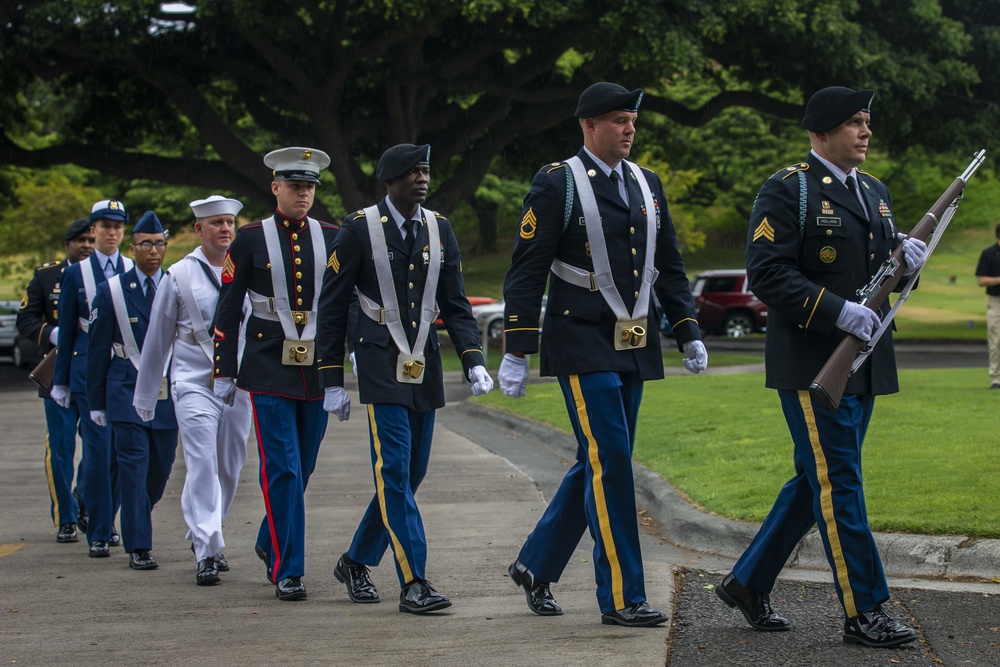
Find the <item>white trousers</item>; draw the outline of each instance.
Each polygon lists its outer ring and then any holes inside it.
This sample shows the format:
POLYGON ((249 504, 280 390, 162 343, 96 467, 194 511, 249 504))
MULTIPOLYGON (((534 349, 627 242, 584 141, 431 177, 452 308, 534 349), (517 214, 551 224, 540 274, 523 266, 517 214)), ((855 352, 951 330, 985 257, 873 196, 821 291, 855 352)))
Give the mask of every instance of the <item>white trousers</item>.
POLYGON ((192 540, 197 561, 219 555, 225 547, 222 531, 222 525, 235 497, 241 470, 247 456, 247 445, 251 422, 251 407, 248 393, 242 390, 237 390, 233 406, 226 406, 208 387, 184 382, 175 382, 172 387, 176 415, 187 472, 181 499, 182 512, 189 529, 186 538, 192 540))

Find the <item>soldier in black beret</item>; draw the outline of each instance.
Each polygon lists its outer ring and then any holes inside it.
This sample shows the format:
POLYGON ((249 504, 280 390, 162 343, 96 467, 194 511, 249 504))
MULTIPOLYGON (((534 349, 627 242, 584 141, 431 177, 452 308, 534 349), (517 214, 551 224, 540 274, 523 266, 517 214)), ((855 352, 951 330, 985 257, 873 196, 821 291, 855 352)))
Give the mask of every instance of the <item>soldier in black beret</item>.
POLYGON ((874 91, 836 86, 817 91, 807 102, 802 124, 809 134, 812 149, 805 161, 781 169, 763 184, 751 213, 747 243, 747 273, 751 289, 768 307, 765 362, 767 387, 776 389, 794 445, 795 476, 783 487, 756 538, 715 591, 724 602, 739 609, 753 628, 764 631, 788 631, 792 625, 770 608, 769 593, 781 569, 803 536, 817 523, 845 614, 844 641, 873 647, 897 646, 918 639, 914 630, 888 616, 880 607, 890 597, 878 551, 867 521, 861 471, 861 448, 876 396, 898 392, 892 332, 887 330, 867 361, 849 380, 839 407, 834 414, 813 400, 807 388, 845 335, 869 340, 890 307, 887 302, 878 313, 857 302, 856 290, 865 286, 897 245, 902 242, 908 274, 920 268, 926 254, 925 243, 898 235, 887 187, 858 167, 864 162, 872 134, 869 124, 874 91))
MULTIPOLYGON (((47 428, 45 461, 51 500, 51 514, 57 528, 57 542, 78 542, 77 523, 86 531, 86 509, 73 486, 73 464, 75 455, 77 426, 80 418, 76 405, 72 403, 66 408, 60 406, 43 390, 39 390, 39 396, 43 398, 47 428)), ((66 259, 46 263, 36 268, 32 279, 26 289, 16 321, 18 334, 36 343, 45 354, 55 346, 58 339, 58 307, 64 268, 89 257, 95 246, 95 237, 88 219, 79 219, 70 224, 64 235, 66 259)))
POLYGON ((654 288, 672 327, 677 347, 686 354, 685 367, 697 374, 707 367, 708 357, 698 329, 692 296, 659 176, 626 160, 632 147, 642 90, 629 90, 615 83, 597 82, 582 92, 576 111, 585 144, 575 157, 544 166, 535 176, 525 200, 511 265, 505 280, 505 354, 497 377, 505 396, 524 397, 528 371, 525 355, 540 351, 541 375, 558 377, 578 441, 577 460, 508 571, 513 581, 524 589, 529 608, 538 615, 561 615, 549 585, 557 581, 587 527, 596 540, 594 564, 602 623, 632 626, 653 626, 667 621, 667 614, 647 604, 638 532, 631 458, 644 381, 663 378, 664 372, 652 293, 654 288), (548 297, 544 327, 539 327, 540 303, 548 281, 548 297))
POLYGON ((370 604, 381 600, 367 568, 377 565, 391 545, 400 586, 399 611, 418 614, 440 610, 452 604, 426 580, 427 544, 423 524, 414 496, 426 472, 431 450, 436 410, 446 405, 440 351, 434 322, 438 307, 474 395, 490 392, 494 384, 485 368, 478 328, 465 295, 458 242, 448 219, 424 207, 430 181, 430 145, 401 144, 386 150, 377 164, 376 177, 385 183, 388 193, 378 204, 346 216, 331 253, 320 299, 320 375, 325 391, 324 408, 342 421, 349 416, 350 402, 343 385, 345 339, 353 350, 361 403, 367 404, 374 475, 379 489, 370 502, 351 543, 334 568, 335 577, 346 586, 351 601, 370 604), (359 312, 355 326, 349 324, 349 304, 356 291, 359 312))

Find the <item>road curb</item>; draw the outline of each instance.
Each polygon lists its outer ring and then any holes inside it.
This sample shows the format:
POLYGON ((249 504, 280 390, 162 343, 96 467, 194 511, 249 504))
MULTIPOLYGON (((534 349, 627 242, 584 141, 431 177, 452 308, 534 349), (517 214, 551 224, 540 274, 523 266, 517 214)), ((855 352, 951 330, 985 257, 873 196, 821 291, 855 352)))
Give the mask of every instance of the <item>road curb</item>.
MULTIPOLYGON (((750 543, 761 524, 737 521, 707 512, 693 505, 674 487, 657 473, 634 461, 633 466, 638 504, 663 527, 665 537, 676 545, 695 551, 737 559, 750 543)), ((888 533, 875 533, 875 540, 881 555, 886 573, 891 576, 945 579, 968 579, 994 581, 1000 576, 1000 540, 963 537, 888 533)), ((546 446, 561 448, 572 458, 576 444, 571 434, 515 415, 464 400, 456 409, 496 427, 516 432, 519 438, 531 438, 546 446)), ((801 541, 787 564, 815 569, 826 569, 828 565, 819 534, 815 528, 801 541)))

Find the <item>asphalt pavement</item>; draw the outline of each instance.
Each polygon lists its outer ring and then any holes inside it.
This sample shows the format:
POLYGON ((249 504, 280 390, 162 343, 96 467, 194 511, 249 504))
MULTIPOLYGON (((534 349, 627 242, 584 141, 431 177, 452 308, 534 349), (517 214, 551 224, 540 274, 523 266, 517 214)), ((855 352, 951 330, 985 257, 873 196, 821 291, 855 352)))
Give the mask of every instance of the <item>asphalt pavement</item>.
POLYGON ((945 543, 916 536, 880 536, 893 595, 892 612, 920 630, 921 641, 899 649, 870 650, 841 643, 842 615, 827 566, 806 546, 786 569, 771 598, 776 608, 794 623, 792 633, 758 633, 715 597, 714 589, 755 527, 710 516, 690 506, 659 477, 636 465, 638 500, 649 601, 670 613, 670 624, 646 630, 601 625, 594 592, 591 539, 586 535, 553 593, 567 612, 562 617, 537 617, 505 572, 573 458, 574 443, 568 435, 461 401, 469 387, 458 377, 449 377, 449 406, 439 412, 430 470, 417 496, 429 541, 428 578, 455 603, 442 612, 422 617, 397 612, 398 584, 390 556, 372 574, 384 601, 374 605, 352 604, 331 574, 373 492, 364 413, 357 403, 350 422, 330 422, 307 497, 306 601, 278 602, 252 549, 263 507, 257 480, 257 456, 253 439, 237 497, 226 523, 227 553, 232 569, 218 586, 199 587, 179 505, 185 464, 180 453, 165 495, 154 511, 154 553, 161 567, 148 573, 129 570, 124 552, 107 559, 88 559, 85 542, 57 545, 49 516, 43 464, 43 406, 19 372, 0 365, 0 420, 6 433, 0 448, 0 619, 0 660, 18 665, 132 664, 271 665, 669 665, 675 667, 734 665, 1000 665, 1000 558, 995 541, 947 538, 945 543))

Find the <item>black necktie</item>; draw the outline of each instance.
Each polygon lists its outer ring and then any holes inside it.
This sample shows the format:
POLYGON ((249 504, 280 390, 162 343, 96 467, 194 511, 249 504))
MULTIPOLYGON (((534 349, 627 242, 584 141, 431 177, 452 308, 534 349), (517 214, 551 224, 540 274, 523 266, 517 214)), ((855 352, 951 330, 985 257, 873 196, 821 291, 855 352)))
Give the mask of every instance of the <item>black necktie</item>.
POLYGON ((145 295, 147 303, 150 307, 152 306, 155 296, 156 289, 155 284, 151 276, 147 276, 145 280, 146 291, 145 295))
POLYGON ((612 170, 610 174, 610 178, 615 188, 615 190, 619 195, 623 203, 627 204, 628 203, 623 193, 624 188, 621 187, 621 176, 617 170, 612 170))
POLYGON ((407 248, 408 254, 412 254, 415 243, 415 239, 418 221, 414 220, 407 220, 404 224, 407 234, 405 240, 404 238, 407 248))
POLYGON ((109 258, 106 263, 104 270, 105 277, 110 278, 116 274, 116 268, 112 262, 113 261, 109 258))
POLYGON ((854 176, 848 176, 846 180, 847 187, 858 202, 867 217, 868 213, 863 200, 860 195, 857 184, 854 176))

